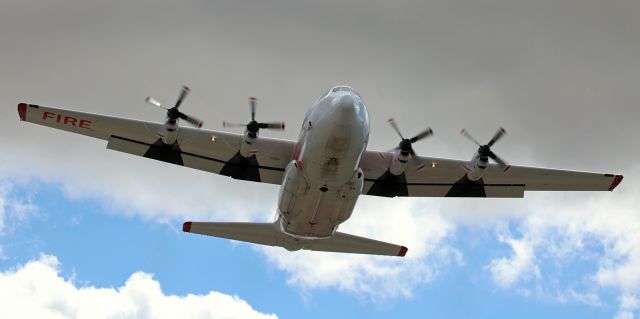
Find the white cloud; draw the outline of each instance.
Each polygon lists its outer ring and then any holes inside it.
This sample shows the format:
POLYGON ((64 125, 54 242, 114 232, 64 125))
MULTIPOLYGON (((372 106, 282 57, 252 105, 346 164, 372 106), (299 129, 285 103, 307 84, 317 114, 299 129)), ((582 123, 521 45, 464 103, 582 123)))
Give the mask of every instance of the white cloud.
POLYGON ((2 303, 0 310, 0 317, 5 318, 277 318, 272 314, 264 314, 255 310, 245 301, 238 297, 212 291, 204 295, 189 294, 185 296, 167 295, 161 290, 160 283, 153 279, 152 275, 141 272, 133 273, 123 286, 116 288, 99 288, 91 286, 79 286, 75 283, 60 276, 59 271, 59 263, 56 257, 48 255, 41 255, 40 259, 29 262, 23 266, 0 273, 0 299, 2 303))
POLYGON ((25 220, 29 216, 36 212, 36 206, 31 203, 30 199, 26 198, 20 198, 12 194, 13 184, 0 176, 0 235, 3 235, 9 219, 19 221, 25 220))
POLYGON ((628 294, 623 294, 620 298, 619 310, 614 319, 634 319, 634 312, 640 308, 640 300, 638 300, 637 296, 632 295, 628 294))
POLYGON ((636 187, 640 169, 627 171, 627 177, 619 189, 612 193, 542 194, 532 194, 523 218, 515 224, 519 236, 502 231, 498 231, 498 240, 510 246, 510 256, 497 257, 488 264, 487 268, 497 286, 512 289, 545 299, 551 298, 560 303, 571 301, 597 306, 602 304, 598 295, 606 288, 613 288, 620 292, 619 318, 633 317, 633 311, 637 309, 637 297, 640 293, 640 222, 640 190, 636 187), (576 262, 586 262, 596 266, 596 270, 592 272, 581 270, 568 281, 564 277, 569 273, 576 274, 576 269, 568 269, 576 262), (557 290, 565 291, 562 293, 549 293, 557 290))
POLYGON ((540 270, 536 264, 534 252, 534 245, 526 239, 505 238, 504 235, 499 235, 498 239, 500 242, 505 243, 511 247, 512 253, 511 257, 502 257, 491 262, 487 267, 490 271, 493 279, 499 286, 508 288, 515 284, 517 281, 531 277, 539 278, 540 274, 540 270))
POLYGON ((266 247, 261 250, 275 266, 291 274, 288 283, 303 290, 331 287, 375 300, 399 297, 410 297, 416 287, 431 281, 446 267, 462 263, 462 255, 454 248, 447 244, 446 240, 454 231, 454 226, 439 215, 436 206, 424 201, 415 201, 404 199, 394 199, 362 197, 350 221, 341 227, 340 231, 407 246, 409 250, 405 258, 330 253, 303 251, 291 253, 279 248, 266 247))

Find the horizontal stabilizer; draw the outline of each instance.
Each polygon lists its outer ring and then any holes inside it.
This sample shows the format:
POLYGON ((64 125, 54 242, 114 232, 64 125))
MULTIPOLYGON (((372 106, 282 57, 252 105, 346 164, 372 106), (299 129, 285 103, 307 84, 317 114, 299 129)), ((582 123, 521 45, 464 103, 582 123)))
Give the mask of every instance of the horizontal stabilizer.
POLYGON ((408 250, 406 247, 375 240, 339 232, 337 232, 329 238, 312 241, 309 246, 304 248, 310 250, 348 253, 365 254, 377 255, 398 256, 404 257, 408 250))
POLYGON ((204 235, 224 238, 241 241, 272 246, 278 246, 278 235, 283 236, 285 235, 277 231, 275 224, 267 223, 255 223, 233 222, 184 222, 182 231, 204 235))
POLYGON ((290 251, 302 249, 320 251, 377 255, 398 256, 405 256, 407 249, 406 247, 348 234, 337 232, 332 237, 321 239, 303 239, 290 236, 280 231, 276 223, 234 223, 212 222, 186 222, 183 226, 183 231, 193 233, 265 245, 282 247, 290 251))

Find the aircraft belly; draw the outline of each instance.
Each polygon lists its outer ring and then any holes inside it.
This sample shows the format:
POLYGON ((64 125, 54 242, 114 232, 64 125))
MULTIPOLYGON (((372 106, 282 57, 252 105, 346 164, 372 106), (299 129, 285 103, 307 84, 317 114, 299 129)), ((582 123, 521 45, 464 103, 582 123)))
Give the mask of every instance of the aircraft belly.
POLYGON ((318 123, 310 132, 305 142, 305 152, 301 155, 304 165, 303 173, 310 182, 331 187, 338 187, 344 185, 352 176, 357 167, 360 157, 366 146, 366 138, 359 126, 336 123, 318 123))
POLYGON ((286 222, 285 231, 291 234, 308 237, 326 237, 332 235, 336 227, 350 216, 357 198, 346 198, 342 196, 342 191, 333 189, 323 192, 319 190, 311 191, 304 195, 293 195, 286 212, 280 212, 285 216, 286 222))
POLYGON ((328 187, 322 184, 311 183, 302 175, 296 162, 292 161, 287 167, 280 193, 278 208, 284 231, 290 234, 305 237, 326 237, 332 235, 339 224, 347 220, 351 215, 358 197, 361 193, 365 177, 360 169, 353 173, 346 183, 337 187, 328 187))

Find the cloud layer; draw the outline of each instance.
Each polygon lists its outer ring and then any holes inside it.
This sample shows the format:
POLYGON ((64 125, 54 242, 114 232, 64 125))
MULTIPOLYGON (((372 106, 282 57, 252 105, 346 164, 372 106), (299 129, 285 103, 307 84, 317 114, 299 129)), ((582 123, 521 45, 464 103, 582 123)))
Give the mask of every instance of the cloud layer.
MULTIPOLYGON (((479 139, 488 138, 497 126, 505 126, 510 134, 494 149, 513 164, 546 166, 625 174, 625 180, 613 194, 528 194, 525 200, 391 200, 362 198, 354 215, 340 230, 407 245, 410 249, 406 259, 396 259, 259 249, 280 269, 290 274, 289 283, 301 289, 334 288, 378 299, 411 295, 415 287, 434 280, 444 265, 464 265, 464 255, 448 241, 461 231, 459 225, 490 231, 487 242, 505 245, 507 253, 488 258, 482 269, 499 287, 538 297, 597 305, 601 289, 615 289, 622 319, 637 314, 640 285, 640 215, 637 189, 640 173, 633 161, 640 157, 636 139, 640 96, 640 56, 638 0, 567 0, 555 1, 402 1, 391 4, 384 1, 278 2, 237 1, 226 3, 192 1, 183 3, 141 1, 121 6, 114 2, 59 1, 53 4, 9 0, 0 13, 0 38, 3 42, 1 93, 0 142, 4 150, 0 174, 15 181, 42 180, 64 188, 71 197, 94 197, 117 213, 132 214, 149 220, 177 224, 184 220, 267 220, 274 214, 277 189, 273 186, 241 182, 104 150, 103 142, 18 122, 15 105, 22 101, 149 120, 162 120, 163 115, 143 105, 144 96, 153 95, 165 102, 173 101, 180 85, 189 84, 194 90, 183 108, 205 120, 205 127, 220 128, 220 121, 247 119, 246 96, 257 95, 260 100, 260 118, 286 121, 291 130, 276 136, 294 140, 306 107, 327 87, 337 84, 353 85, 367 101, 372 121, 371 149, 390 149, 399 141, 384 121, 394 116, 408 133, 431 125, 437 135, 415 147, 423 155, 469 159, 475 149, 456 133, 465 126, 479 139), (564 282, 567 264, 576 260, 588 262, 596 271, 585 270, 575 282, 564 282)), ((4 221, 11 214, 13 199, 4 197, 4 221)))
POLYGON ((455 231, 454 225, 434 211, 434 205, 416 205, 410 200, 378 198, 361 198, 350 222, 341 227, 341 231, 407 246, 409 250, 406 257, 402 258, 303 251, 291 253, 279 248, 264 248, 260 249, 276 266, 290 274, 289 284, 305 291, 322 288, 336 288, 343 291, 357 294, 373 300, 412 296, 414 289, 435 279, 440 272, 451 266, 463 263, 461 254, 447 242, 455 231))
POLYGON ((41 257, 15 269, 0 273, 0 299, 2 303, 0 310, 0 317, 5 318, 278 318, 274 315, 261 313, 252 308, 248 303, 237 296, 232 296, 214 291, 204 295, 189 294, 185 296, 167 295, 161 290, 160 283, 153 279, 152 275, 141 272, 134 273, 120 288, 101 288, 78 284, 62 277, 59 272, 59 262, 55 256, 41 254, 41 257))

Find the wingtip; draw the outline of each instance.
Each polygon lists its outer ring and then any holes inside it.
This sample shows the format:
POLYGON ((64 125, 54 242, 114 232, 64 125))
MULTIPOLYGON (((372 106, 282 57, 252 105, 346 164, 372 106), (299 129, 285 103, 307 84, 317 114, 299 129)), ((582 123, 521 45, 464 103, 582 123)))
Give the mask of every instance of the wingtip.
POLYGON ((183 232, 190 232, 191 226, 192 226, 192 222, 190 221, 183 223, 183 232))
POLYGON ((621 182, 623 179, 623 175, 615 175, 614 179, 609 189, 609 191, 613 191, 621 182))
POLYGON ((404 246, 401 246, 400 250, 398 254, 399 257, 404 257, 406 254, 408 250, 408 248, 404 246))
POLYGON ((21 121, 26 121, 27 104, 25 103, 19 103, 18 106, 18 110, 19 116, 21 121))

